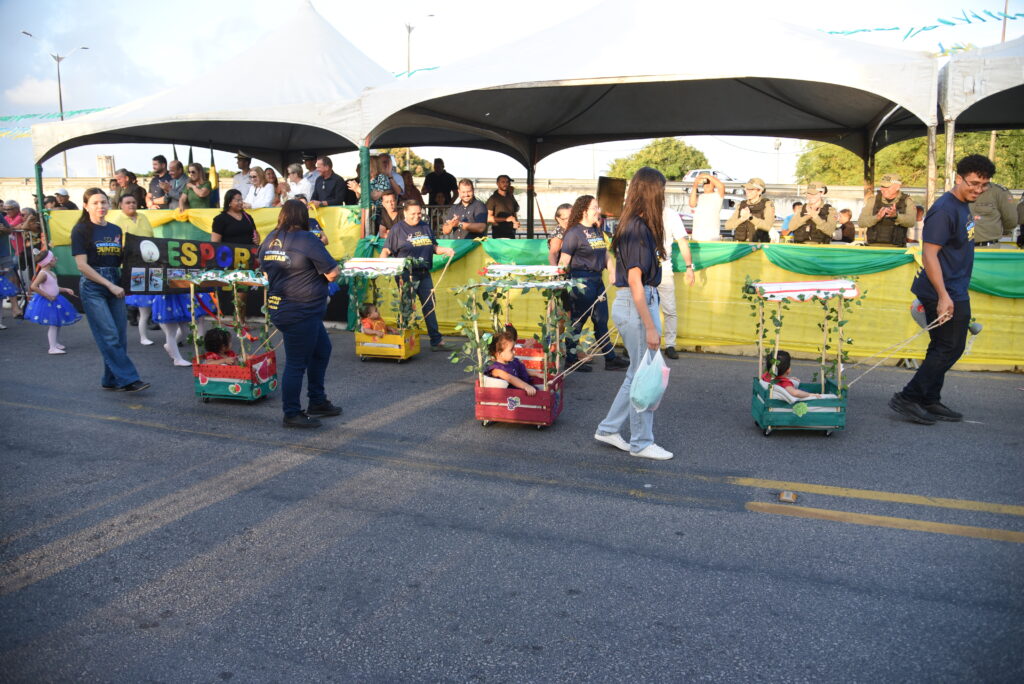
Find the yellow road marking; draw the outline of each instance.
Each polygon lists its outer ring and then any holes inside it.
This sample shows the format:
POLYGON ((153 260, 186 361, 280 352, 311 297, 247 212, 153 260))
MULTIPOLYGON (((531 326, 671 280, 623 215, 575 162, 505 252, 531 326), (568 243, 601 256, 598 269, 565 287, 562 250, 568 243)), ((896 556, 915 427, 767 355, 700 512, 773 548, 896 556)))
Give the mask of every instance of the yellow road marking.
POLYGON ((1024 532, 934 522, 894 517, 871 515, 840 511, 761 502, 749 502, 745 505, 747 510, 754 512, 871 526, 944 534, 1015 543, 1024 543, 1024 532))
POLYGON ((730 477, 725 479, 727 483, 748 487, 768 489, 791 490, 800 492, 848 498, 854 498, 964 510, 1020 516, 1024 516, 1024 506, 937 497, 931 497, 894 492, 860 489, 792 482, 740 477, 730 477))

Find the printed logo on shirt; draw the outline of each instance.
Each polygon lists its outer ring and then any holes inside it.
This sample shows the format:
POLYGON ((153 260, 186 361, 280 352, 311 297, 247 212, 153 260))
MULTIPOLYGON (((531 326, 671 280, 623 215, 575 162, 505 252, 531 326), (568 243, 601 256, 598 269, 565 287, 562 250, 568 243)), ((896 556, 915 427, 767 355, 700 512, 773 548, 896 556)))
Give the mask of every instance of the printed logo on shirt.
POLYGON ((975 236, 975 221, 971 220, 966 226, 967 236, 968 240, 973 241, 975 236))
POLYGON ((430 237, 421 233, 416 233, 408 236, 407 240, 412 247, 428 247, 433 245, 430 237))
POLYGON ((121 237, 119 234, 108 241, 94 243, 96 250, 98 256, 113 256, 120 257, 122 250, 121 237))
POLYGON ((585 231, 589 245, 592 250, 599 250, 606 249, 606 244, 603 237, 599 234, 589 230, 585 231))
POLYGON ((279 307, 281 299, 279 295, 269 295, 267 301, 267 306, 269 310, 277 310, 279 307))

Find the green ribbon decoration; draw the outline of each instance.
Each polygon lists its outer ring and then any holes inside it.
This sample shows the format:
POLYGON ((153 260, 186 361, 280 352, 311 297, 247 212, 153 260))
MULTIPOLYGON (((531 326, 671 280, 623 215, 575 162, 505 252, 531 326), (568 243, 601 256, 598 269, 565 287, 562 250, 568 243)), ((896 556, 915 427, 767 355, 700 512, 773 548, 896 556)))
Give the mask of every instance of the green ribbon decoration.
POLYGON ((762 248, 771 263, 787 271, 808 275, 824 276, 857 275, 869 274, 892 269, 914 261, 913 257, 901 248, 891 249, 869 248, 839 248, 783 244, 769 244, 762 248))
POLYGON ((543 239, 489 239, 482 242, 485 251, 489 257, 499 264, 530 265, 548 265, 548 242, 543 239))
MULTIPOLYGON (((478 247, 480 243, 474 240, 469 240, 457 239, 453 240, 447 239, 440 239, 438 242, 439 246, 452 248, 456 253, 452 258, 453 263, 461 259, 478 247)), ((448 257, 434 254, 431 270, 433 272, 444 268, 448 261, 448 257)))
MULTIPOLYGON (((717 265, 734 261, 747 256, 758 248, 754 245, 746 243, 724 242, 690 242, 690 249, 695 271, 705 269, 717 265)), ((686 264, 681 256, 678 244, 673 242, 672 251, 672 263, 674 272, 685 272, 686 264)))
POLYGON ((976 252, 971 280, 969 285, 970 289, 987 294, 1007 298, 1024 298, 1024 253, 1017 251, 1003 251, 999 252, 976 252))

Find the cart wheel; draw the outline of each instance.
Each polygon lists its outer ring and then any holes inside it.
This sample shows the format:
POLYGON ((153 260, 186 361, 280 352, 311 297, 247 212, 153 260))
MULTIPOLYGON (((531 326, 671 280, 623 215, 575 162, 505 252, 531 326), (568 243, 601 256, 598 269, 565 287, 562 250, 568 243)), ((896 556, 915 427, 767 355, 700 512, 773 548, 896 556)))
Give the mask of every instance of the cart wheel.
POLYGON ((771 434, 772 430, 772 426, 770 426, 763 429, 763 434, 766 438, 767 437, 771 434))
POLYGON ((361 355, 358 357, 361 362, 365 362, 367 359, 367 357, 362 355, 361 355))
POLYGON ((831 430, 827 430, 823 433, 825 437, 829 437, 832 435, 833 431, 831 430))
POLYGON ((546 426, 542 424, 538 424, 535 426, 537 430, 543 430, 546 426))
POLYGON ((204 403, 209 403, 210 399, 207 397, 202 397, 203 404, 204 403))
POLYGON ((486 427, 492 424, 492 421, 486 420, 481 420, 481 425, 484 427, 486 427))
POLYGON ((403 359, 399 358, 397 359, 396 360, 397 364, 401 364, 403 361, 403 359))

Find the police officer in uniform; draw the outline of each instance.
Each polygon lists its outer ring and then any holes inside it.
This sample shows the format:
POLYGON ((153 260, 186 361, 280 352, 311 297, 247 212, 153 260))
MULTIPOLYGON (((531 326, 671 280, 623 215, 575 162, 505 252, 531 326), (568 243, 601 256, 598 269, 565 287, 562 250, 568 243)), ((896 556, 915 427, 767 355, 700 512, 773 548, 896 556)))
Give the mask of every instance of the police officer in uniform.
POLYGON ((726 229, 733 231, 734 240, 738 242, 770 242, 769 232, 775 220, 775 210, 773 201, 763 196, 766 187, 763 180, 755 177, 750 179, 744 186, 746 197, 738 206, 725 225, 726 229))
POLYGON ((986 190, 980 194, 976 200, 970 204, 970 210, 974 218, 975 225, 974 238, 976 247, 995 246, 1003 235, 1011 234, 1017 220, 1017 212, 1010 192, 1003 186, 992 182, 986 190))
POLYGON ((794 214, 790 222, 790 230, 794 243, 804 243, 809 242, 823 244, 830 243, 839 217, 834 207, 824 202, 824 196, 827 192, 827 188, 823 183, 813 182, 807 185, 805 202, 798 213, 794 214))
POLYGON ((859 217, 858 224, 862 229, 866 229, 867 244, 879 244, 905 247, 907 243, 907 232, 916 225, 916 206, 911 197, 902 191, 902 179, 897 174, 887 174, 882 177, 879 191, 875 193, 873 200, 866 202, 859 217))

